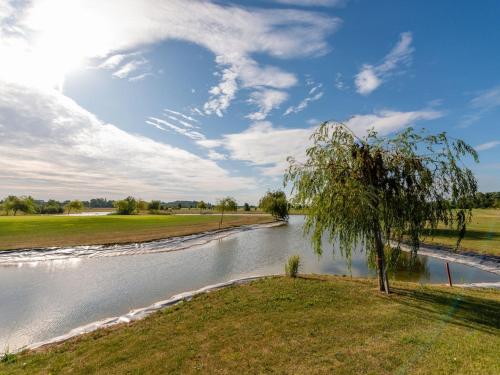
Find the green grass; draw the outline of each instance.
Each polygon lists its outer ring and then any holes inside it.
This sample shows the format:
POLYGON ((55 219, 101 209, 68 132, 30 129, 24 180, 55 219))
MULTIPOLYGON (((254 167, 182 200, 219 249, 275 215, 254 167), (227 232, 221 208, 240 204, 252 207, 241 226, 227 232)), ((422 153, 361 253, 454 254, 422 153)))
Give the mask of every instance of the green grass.
MULTIPOLYGON (((500 209, 474 209, 472 221, 467 227, 466 235, 460 246, 460 250, 467 250, 474 251, 479 253, 496 255, 500 256, 500 209)), ((425 243, 441 245, 449 247, 454 247, 456 243, 457 237, 457 232, 446 228, 439 228, 433 238, 429 238, 425 239, 425 243)))
POLYGON ((298 374, 499 374, 500 370, 498 358, 500 343, 500 293, 492 291, 477 291, 436 287, 421 287, 414 284, 394 283, 394 294, 386 296, 378 292, 374 281, 324 276, 320 278, 272 278, 199 296, 174 308, 159 312, 141 321, 95 332, 54 346, 18 355, 14 363, 0 365, 0 374, 167 374, 215 373, 222 374, 255 374, 259 373, 298 374))
MULTIPOLYGON (((67 216, 9 216, 0 217, 0 250, 37 247, 62 246, 67 246, 87 244, 102 244, 144 241, 217 229, 220 219, 219 215, 194 215, 186 216, 164 215, 147 215, 127 216, 112 215, 108 216, 75 217, 67 216)), ((225 227, 273 221, 270 216, 228 216, 224 217, 223 226, 225 227)))

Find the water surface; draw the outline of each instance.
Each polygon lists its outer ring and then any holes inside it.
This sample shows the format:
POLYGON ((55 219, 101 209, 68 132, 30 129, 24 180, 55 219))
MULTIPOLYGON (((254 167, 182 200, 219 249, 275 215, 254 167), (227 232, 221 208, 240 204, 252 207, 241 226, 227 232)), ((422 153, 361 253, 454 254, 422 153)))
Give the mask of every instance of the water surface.
MULTIPOLYGON (((306 239, 302 235, 302 217, 294 216, 286 226, 247 230, 240 230, 208 236, 191 236, 188 240, 174 239, 139 245, 122 245, 109 248, 95 247, 81 247, 77 249, 53 250, 51 257, 35 251, 28 256, 18 253, 0 254, 0 353, 8 345, 11 350, 63 334, 76 327, 108 317, 125 314, 132 309, 147 306, 157 301, 166 299, 175 294, 236 278, 253 275, 282 273, 285 261, 291 254, 299 254, 303 262, 302 272, 374 277, 374 272, 368 267, 365 255, 359 248, 353 254, 351 266, 339 255, 332 256, 331 247, 326 247, 322 258, 315 255, 306 239), (125 255, 118 256, 122 250, 125 255), (178 251, 163 250, 183 249, 178 251)), ((411 270, 401 265, 392 278, 429 283, 446 283, 444 261, 420 256, 417 263, 411 270)), ((451 264, 454 282, 495 282, 500 281, 497 275, 459 264, 451 264)))

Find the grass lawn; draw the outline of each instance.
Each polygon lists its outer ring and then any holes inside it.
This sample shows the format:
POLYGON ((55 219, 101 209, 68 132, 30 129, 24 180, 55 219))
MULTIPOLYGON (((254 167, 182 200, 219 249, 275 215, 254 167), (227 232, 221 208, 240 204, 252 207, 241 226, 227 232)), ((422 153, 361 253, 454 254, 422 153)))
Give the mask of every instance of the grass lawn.
MULTIPOLYGON (((467 250, 474 251, 479 253, 496 255, 500 256, 500 209, 474 209, 472 222, 468 225, 466 235, 461 244, 460 250, 467 250)), ((429 238, 425 239, 425 243, 442 245, 450 247, 454 247, 456 243, 457 233, 449 229, 441 228, 437 232, 434 238, 429 238)))
POLYGON ((378 292, 374 281, 325 276, 304 278, 271 278, 199 296, 190 301, 155 314, 141 321, 94 332, 51 347, 17 355, 13 363, 0 365, 0 373, 11 374, 35 373, 40 374, 78 373, 127 374, 201 373, 240 374, 270 373, 289 374, 499 374, 500 370, 498 358, 500 343, 500 293, 493 291, 478 291, 437 287, 421 287, 415 284, 394 283, 394 294, 386 296, 378 292))
MULTIPOLYGON (((66 246, 88 244, 102 244, 144 241, 175 236, 191 234, 204 231, 218 229, 220 215, 192 215, 186 216, 164 215, 147 215, 127 216, 111 215, 107 216, 74 217, 68 216, 8 216, 0 217, 0 250, 35 247, 66 246)), ((274 220, 269 216, 234 216, 226 215, 223 221, 223 227, 269 222, 274 220)))

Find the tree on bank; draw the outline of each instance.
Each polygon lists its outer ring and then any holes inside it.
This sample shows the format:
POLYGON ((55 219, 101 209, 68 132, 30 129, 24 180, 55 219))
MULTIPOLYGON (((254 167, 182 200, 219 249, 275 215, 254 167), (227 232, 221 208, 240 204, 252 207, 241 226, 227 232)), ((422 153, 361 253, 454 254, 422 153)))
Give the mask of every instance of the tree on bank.
POLYGON ((465 233, 466 225, 471 219, 470 203, 477 190, 477 182, 471 171, 462 164, 463 159, 470 157, 478 162, 477 154, 473 148, 461 140, 449 140, 445 132, 437 135, 426 135, 409 128, 391 137, 379 137, 374 131, 370 131, 365 138, 358 138, 343 124, 324 122, 312 136, 313 145, 307 149, 305 164, 288 157, 289 169, 285 176, 285 184, 292 183, 296 203, 308 207, 304 231, 312 233, 312 241, 316 252, 321 253, 322 247, 321 240, 323 233, 327 233, 330 242, 338 241, 341 254, 349 258, 353 247, 360 243, 364 244, 369 255, 375 258, 380 291, 390 292, 387 274, 387 266, 384 251, 392 239, 396 245, 395 254, 399 253, 399 245, 404 240, 409 242, 415 256, 419 246, 421 237, 425 230, 435 230, 439 223, 458 228, 457 248, 465 233), (455 202, 456 210, 451 202, 455 202))
POLYGON ((259 206, 263 211, 272 215, 278 220, 287 221, 289 216, 289 207, 285 192, 276 190, 278 191, 268 191, 265 196, 261 198, 259 202, 259 206))
POLYGON ((237 209, 237 204, 235 200, 231 197, 226 197, 217 201, 216 205, 215 207, 217 211, 221 212, 221 216, 219 224, 219 229, 221 228, 223 220, 224 212, 229 211, 236 211, 237 209))
POLYGON ((66 212, 67 210, 68 215, 72 212, 70 211, 74 211, 78 212, 83 210, 84 206, 82 202, 78 200, 74 200, 65 205, 66 212))
POLYGON ((23 196, 19 197, 15 196, 8 196, 4 201, 3 206, 6 213, 8 216, 12 211, 15 217, 18 212, 22 212, 26 214, 31 214, 36 212, 36 206, 33 198, 29 196, 23 196))
POLYGON ((126 198, 127 199, 117 201, 115 202, 115 206, 118 214, 123 215, 133 215, 138 213, 138 204, 136 199, 130 196, 126 198))

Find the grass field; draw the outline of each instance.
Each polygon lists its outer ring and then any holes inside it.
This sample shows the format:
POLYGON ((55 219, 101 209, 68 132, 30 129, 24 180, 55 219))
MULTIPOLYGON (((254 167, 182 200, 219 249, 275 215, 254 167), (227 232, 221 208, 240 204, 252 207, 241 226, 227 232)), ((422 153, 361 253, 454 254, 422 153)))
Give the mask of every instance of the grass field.
MULTIPOLYGON (((194 215, 186 216, 164 215, 147 215, 127 216, 111 215, 109 216, 73 217, 67 216, 9 216, 0 217, 0 250, 36 247, 65 246, 95 244, 104 244, 143 241, 195 233, 210 230, 218 229, 220 215, 194 215)), ((224 216, 223 227, 227 227, 274 221, 270 216, 229 216, 224 216)))
POLYGON ((379 293, 373 281, 324 276, 304 279, 278 278, 268 279, 199 296, 172 309, 161 311, 144 320, 99 331, 35 352, 17 355, 10 364, 0 364, 0 374, 94 374, 146 374, 183 373, 255 374, 259 373, 298 374, 499 374, 500 370, 498 358, 500 343, 500 293, 492 291, 478 291, 437 287, 420 287, 414 284, 394 283, 394 294, 387 296, 379 293))
MULTIPOLYGON (((480 253, 497 255, 500 256, 500 209, 474 209, 472 222, 468 225, 466 235, 460 246, 460 250, 470 250, 480 253)), ((449 247, 455 247, 457 237, 457 233, 449 229, 441 228, 437 232, 434 238, 425 238, 426 243, 442 245, 449 247)))

